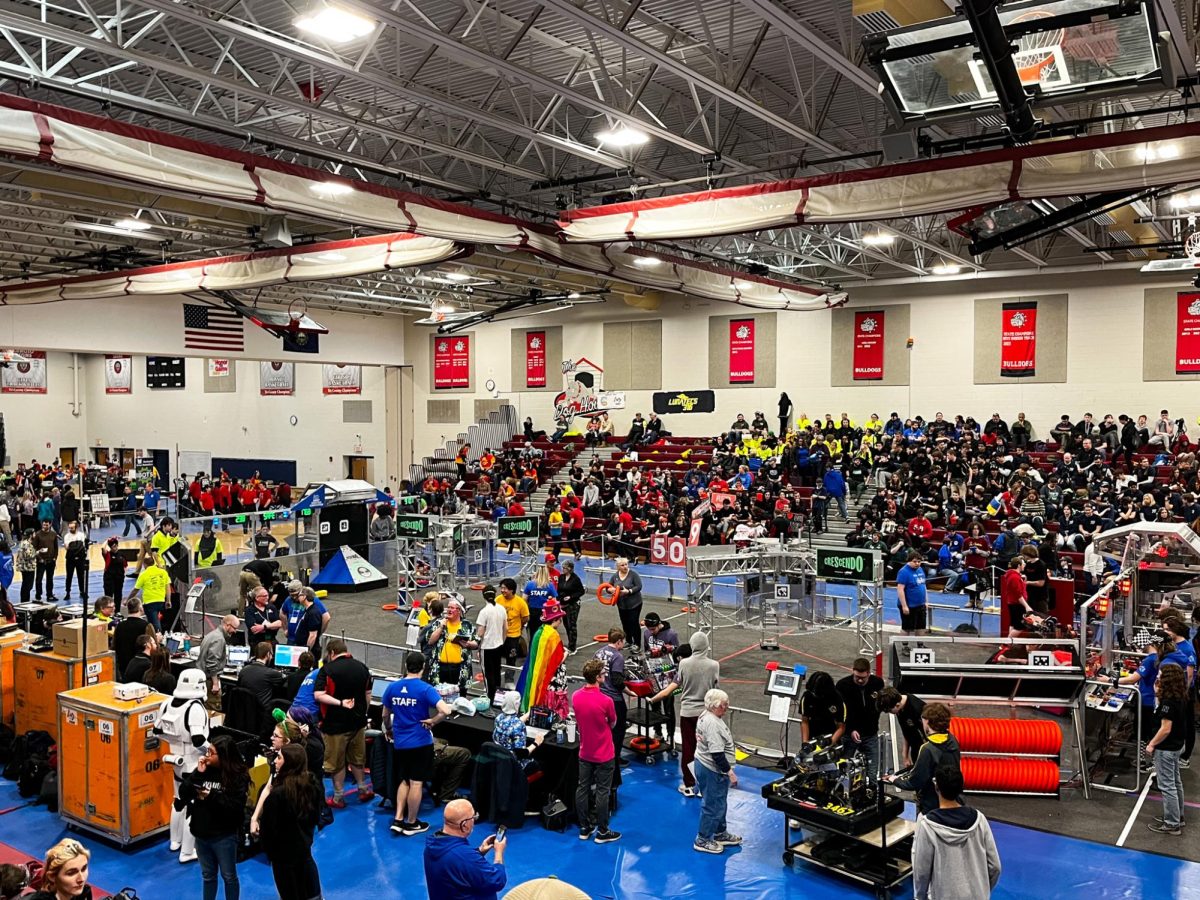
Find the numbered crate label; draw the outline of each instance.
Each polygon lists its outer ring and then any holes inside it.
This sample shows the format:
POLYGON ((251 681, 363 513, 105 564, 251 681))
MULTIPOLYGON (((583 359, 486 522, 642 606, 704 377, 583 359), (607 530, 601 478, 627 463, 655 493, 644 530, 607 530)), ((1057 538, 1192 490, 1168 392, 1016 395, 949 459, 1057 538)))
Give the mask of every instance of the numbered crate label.
POLYGON ((98 661, 87 663, 86 673, 89 676, 99 675, 102 670, 102 663, 98 661))
POLYGON ((99 734, 102 736, 112 737, 115 732, 115 727, 114 722, 107 720, 100 720, 98 724, 99 734))
POLYGON ((65 710, 66 723, 71 726, 76 726, 78 723, 78 715, 76 710, 72 709, 65 710))
POLYGON ((157 715, 157 711, 152 710, 146 712, 140 713, 138 717, 138 728, 144 728, 151 727, 154 725, 157 715))

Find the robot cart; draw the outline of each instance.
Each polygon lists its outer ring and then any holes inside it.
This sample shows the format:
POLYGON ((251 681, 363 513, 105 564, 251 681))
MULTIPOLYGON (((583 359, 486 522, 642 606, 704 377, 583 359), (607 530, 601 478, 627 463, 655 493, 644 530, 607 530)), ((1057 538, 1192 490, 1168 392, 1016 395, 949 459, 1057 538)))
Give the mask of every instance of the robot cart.
POLYGON ((671 660, 634 658, 627 663, 626 688, 637 697, 637 706, 627 714, 627 722, 634 727, 634 737, 627 742, 627 747, 647 765, 656 765, 660 755, 670 754, 671 758, 677 758, 678 752, 675 742, 675 725, 673 718, 651 709, 649 698, 671 683, 675 669, 671 660), (663 741, 653 736, 655 729, 666 729, 667 739, 663 741))

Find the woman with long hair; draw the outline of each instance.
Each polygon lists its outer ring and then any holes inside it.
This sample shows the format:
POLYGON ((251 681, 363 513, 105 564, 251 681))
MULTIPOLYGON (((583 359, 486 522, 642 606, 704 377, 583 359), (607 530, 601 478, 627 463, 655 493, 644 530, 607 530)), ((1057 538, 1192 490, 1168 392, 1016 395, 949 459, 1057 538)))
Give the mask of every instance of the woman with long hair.
POLYGON ((536 632, 541 623, 541 611, 547 600, 552 597, 557 599, 558 593, 547 566, 543 563, 537 566, 524 589, 525 598, 530 611, 529 632, 531 636, 536 632))
POLYGON ((218 892, 218 869, 224 883, 226 900, 239 900, 240 889, 236 866, 239 834, 243 823, 249 784, 249 777, 246 765, 232 738, 223 734, 213 739, 194 771, 185 774, 179 788, 180 799, 187 805, 190 828, 194 837, 202 875, 203 900, 215 900, 218 892))
POLYGON ((92 891, 87 882, 89 870, 90 852, 78 841, 68 838, 62 840, 47 851, 42 870, 36 881, 37 891, 26 900, 92 900, 92 891))
POLYGON ((146 685, 157 692, 168 695, 173 695, 177 681, 171 670, 170 663, 170 655, 165 646, 159 645, 152 653, 150 659, 150 666, 143 679, 146 685))
POLYGON ((276 772, 271 791, 264 804, 260 821, 263 849, 271 865, 279 900, 309 900, 321 896, 319 874, 312 853, 312 844, 320 807, 324 802, 324 790, 308 768, 305 751, 298 744, 286 744, 275 758, 274 767, 276 772))
POLYGON ((1146 744, 1146 754, 1152 754, 1158 787, 1163 797, 1163 815, 1148 826, 1152 831, 1175 836, 1182 835, 1184 801, 1180 760, 1185 741, 1186 726, 1185 717, 1193 714, 1188 702, 1187 685, 1184 669, 1180 665, 1168 664, 1161 666, 1153 689, 1158 701, 1154 712, 1158 725, 1156 733, 1146 744))

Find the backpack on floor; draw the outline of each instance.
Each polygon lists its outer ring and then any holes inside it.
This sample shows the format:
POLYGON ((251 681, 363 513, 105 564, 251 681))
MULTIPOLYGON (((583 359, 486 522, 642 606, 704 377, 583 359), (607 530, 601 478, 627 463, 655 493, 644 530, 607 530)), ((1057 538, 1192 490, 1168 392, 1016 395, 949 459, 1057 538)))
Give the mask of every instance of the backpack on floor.
POLYGON ((58 788, 58 774, 56 769, 51 769, 45 776, 42 782, 37 802, 44 804, 49 812, 55 813, 59 811, 58 788))
POLYGON ((16 739, 16 735, 14 729, 7 725, 0 723, 0 763, 7 764, 11 756, 16 739))

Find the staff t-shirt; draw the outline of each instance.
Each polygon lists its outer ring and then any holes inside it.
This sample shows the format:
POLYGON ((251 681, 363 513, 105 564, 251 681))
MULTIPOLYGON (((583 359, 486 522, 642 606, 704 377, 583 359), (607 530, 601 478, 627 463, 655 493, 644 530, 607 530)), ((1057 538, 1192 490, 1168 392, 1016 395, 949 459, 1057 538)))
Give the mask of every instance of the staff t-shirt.
POLYGON ((913 569, 907 565, 902 566, 897 576, 897 583, 905 586, 905 601, 910 609, 923 606, 926 602, 926 576, 923 568, 913 569))
POLYGON ((143 605, 161 604, 165 602, 170 582, 170 576, 165 570, 155 565, 150 565, 139 574, 135 583, 135 588, 142 591, 142 599, 143 605))
POLYGON ((382 697, 383 708, 390 709, 392 716, 393 744, 396 750, 415 748, 433 744, 433 734, 420 723, 431 715, 441 698, 437 690, 431 685, 419 678, 404 678, 388 685, 382 697))
POLYGON ((543 587, 538 587, 534 581, 529 581, 525 587, 525 595, 527 599, 527 604, 530 609, 542 609, 547 599, 553 597, 557 599, 558 595, 557 590, 552 582, 543 587))

